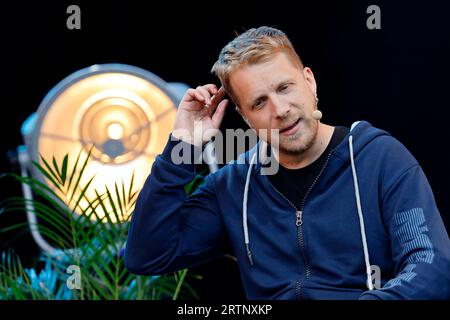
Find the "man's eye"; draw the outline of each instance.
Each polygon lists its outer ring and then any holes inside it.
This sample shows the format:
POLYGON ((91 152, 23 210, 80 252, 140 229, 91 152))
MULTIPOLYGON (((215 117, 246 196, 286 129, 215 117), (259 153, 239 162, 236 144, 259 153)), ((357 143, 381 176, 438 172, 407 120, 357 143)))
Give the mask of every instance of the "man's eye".
POLYGON ((263 106, 264 102, 263 100, 257 100, 254 105, 253 108, 256 109, 261 108, 263 106))
POLYGON ((290 85, 288 84, 284 84, 286 85, 282 85, 280 88, 280 90, 281 92, 286 91, 288 90, 290 85))

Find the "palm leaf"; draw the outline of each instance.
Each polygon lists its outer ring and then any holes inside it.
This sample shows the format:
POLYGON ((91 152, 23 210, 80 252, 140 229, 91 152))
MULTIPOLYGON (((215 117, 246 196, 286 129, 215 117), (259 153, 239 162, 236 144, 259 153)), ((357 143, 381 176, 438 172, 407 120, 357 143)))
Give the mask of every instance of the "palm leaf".
MULTIPOLYGON (((151 299, 168 298, 175 299, 194 295, 195 291, 184 284, 188 276, 187 269, 177 273, 159 276, 139 276, 130 274, 125 267, 121 251, 126 241, 129 220, 137 198, 138 191, 134 189, 134 171, 128 186, 122 181, 117 181, 111 191, 106 185, 104 191, 93 190, 94 199, 88 199, 87 194, 93 187, 92 182, 95 176, 91 177, 83 184, 85 172, 92 150, 92 146, 84 160, 81 156, 82 149, 78 154, 73 165, 68 166, 71 161, 67 153, 60 162, 53 156, 51 163, 41 156, 42 165, 33 163, 49 182, 53 189, 36 179, 10 174, 17 182, 28 184, 41 199, 28 200, 20 198, 12 198, 0 203, 0 214, 8 214, 21 211, 32 210, 38 218, 37 228, 44 237, 61 248, 62 258, 43 254, 44 260, 51 261, 51 270, 46 261, 46 275, 50 279, 47 287, 36 290, 36 272, 25 269, 10 255, 5 255, 5 263, 0 264, 0 296, 8 294, 16 299, 54 299, 58 297, 67 297, 67 293, 63 287, 54 285, 57 278, 58 284, 64 283, 68 276, 65 272, 67 266, 74 264, 80 267, 82 288, 71 293, 70 298, 75 299, 151 299), (11 285, 18 279, 22 279, 20 285, 11 285), (86 203, 83 208, 80 204, 82 200, 86 203), (100 216, 101 211, 105 216, 100 216), (69 209, 67 203, 71 204, 69 209)), ((0 232, 14 232, 20 228, 27 229, 27 224, 24 223, 0 229, 0 232)), ((194 190, 196 185, 191 185, 190 191, 194 190)))

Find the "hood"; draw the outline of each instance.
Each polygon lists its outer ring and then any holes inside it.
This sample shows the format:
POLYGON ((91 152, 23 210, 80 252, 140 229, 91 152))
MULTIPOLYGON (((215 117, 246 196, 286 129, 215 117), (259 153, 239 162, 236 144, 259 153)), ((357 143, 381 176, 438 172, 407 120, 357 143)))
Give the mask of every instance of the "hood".
MULTIPOLYGON (((342 159, 342 165, 346 165, 350 162, 352 172, 355 200, 359 219, 361 239, 363 248, 366 267, 368 289, 373 291, 372 272, 370 263, 363 216, 358 183, 358 177, 355 165, 355 161, 356 155, 375 139, 380 136, 390 134, 385 131, 373 127, 369 122, 363 121, 357 121, 352 124, 349 133, 344 139, 331 153, 342 159)), ((245 163, 249 163, 245 183, 243 198, 243 207, 242 218, 244 237, 244 242, 249 262, 252 267, 253 261, 248 231, 247 214, 248 191, 250 186, 252 173, 261 173, 262 166, 267 162, 267 144, 263 141, 259 141, 257 145, 243 155, 245 163)))

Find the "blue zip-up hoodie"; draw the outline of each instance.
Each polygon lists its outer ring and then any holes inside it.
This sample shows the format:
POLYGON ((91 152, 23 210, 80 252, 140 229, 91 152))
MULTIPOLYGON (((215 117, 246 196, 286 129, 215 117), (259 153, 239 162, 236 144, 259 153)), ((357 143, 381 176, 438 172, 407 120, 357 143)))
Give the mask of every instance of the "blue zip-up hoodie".
POLYGON ((204 183, 189 197, 183 188, 195 177, 194 164, 175 165, 171 160, 172 148, 179 142, 169 141, 163 153, 156 158, 151 173, 139 195, 130 226, 125 254, 125 265, 134 274, 162 274, 197 265, 225 253, 230 244, 237 259, 246 294, 249 299, 450 299, 450 241, 436 205, 431 188, 420 166, 407 149, 387 132, 373 127, 366 121, 353 124, 349 134, 328 156, 325 166, 304 200, 304 208, 296 208, 273 187, 267 176, 261 174, 262 164, 255 156, 260 144, 214 173, 207 176, 204 183))

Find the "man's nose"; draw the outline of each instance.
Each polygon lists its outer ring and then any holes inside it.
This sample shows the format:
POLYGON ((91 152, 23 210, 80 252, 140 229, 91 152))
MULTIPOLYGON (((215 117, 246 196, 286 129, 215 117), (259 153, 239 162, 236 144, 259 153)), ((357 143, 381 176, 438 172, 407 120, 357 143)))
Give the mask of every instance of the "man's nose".
POLYGON ((274 117, 281 119, 284 119, 288 114, 290 110, 290 107, 288 102, 283 99, 279 98, 281 97, 274 96, 271 100, 272 100, 272 109, 274 117))

